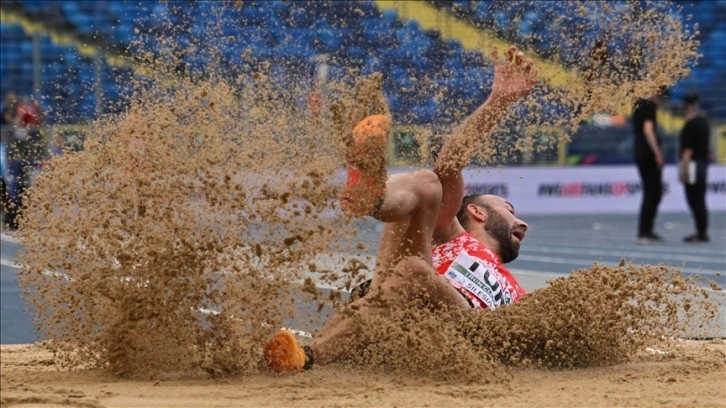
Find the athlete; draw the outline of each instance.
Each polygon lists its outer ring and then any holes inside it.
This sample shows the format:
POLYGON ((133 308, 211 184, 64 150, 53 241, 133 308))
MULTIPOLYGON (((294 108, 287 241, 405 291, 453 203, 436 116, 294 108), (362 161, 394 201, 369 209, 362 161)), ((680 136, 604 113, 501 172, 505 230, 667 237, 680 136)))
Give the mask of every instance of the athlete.
POLYGON ((343 211, 354 216, 368 215, 384 222, 373 279, 368 293, 348 305, 348 312, 333 316, 317 334, 310 346, 299 347, 293 334, 283 330, 274 335, 264 347, 265 361, 272 370, 279 373, 291 373, 341 359, 346 356, 351 314, 376 315, 425 295, 429 306, 434 310, 449 308, 494 308, 516 301, 525 292, 502 264, 516 258, 528 225, 517 218, 512 205, 498 196, 464 196, 463 169, 481 144, 483 135, 489 134, 509 107, 530 92, 535 83, 536 73, 531 60, 512 46, 506 53, 504 62, 500 62, 496 49, 493 54, 495 65, 494 84, 489 98, 450 135, 437 158, 433 170, 423 170, 387 177, 385 151, 391 126, 390 116, 385 112, 367 116, 356 125, 347 141, 346 158, 348 165, 348 177, 341 196, 343 211))

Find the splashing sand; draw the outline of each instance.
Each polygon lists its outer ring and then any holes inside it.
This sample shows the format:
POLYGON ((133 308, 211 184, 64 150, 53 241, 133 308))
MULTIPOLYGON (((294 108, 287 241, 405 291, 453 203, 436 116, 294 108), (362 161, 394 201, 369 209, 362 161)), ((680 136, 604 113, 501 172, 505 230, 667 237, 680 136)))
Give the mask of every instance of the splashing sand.
POLYGON ((690 278, 684 278, 679 271, 663 266, 634 266, 623 263, 617 267, 595 265, 549 282, 547 287, 532 292, 515 304, 485 313, 474 310, 443 312, 431 312, 425 298, 410 306, 390 305, 385 316, 368 317, 350 313, 356 322, 354 333, 347 347, 354 350, 348 362, 355 367, 365 366, 377 370, 415 373, 441 379, 479 381, 506 381, 508 377, 504 367, 533 367, 547 369, 572 369, 613 365, 627 362, 648 346, 662 347, 698 323, 713 323, 718 316, 717 304, 710 302, 710 291, 690 278))
POLYGON ((289 282, 303 280, 316 254, 334 252, 347 221, 331 218, 336 190, 332 172, 338 167, 337 144, 328 137, 332 132, 291 108, 288 100, 253 100, 265 81, 245 85, 183 79, 171 86, 141 91, 124 114, 96 123, 97 132, 81 152, 60 157, 38 178, 20 234, 27 250, 21 261, 28 266, 20 278, 37 310, 41 332, 55 343, 68 362, 83 361, 123 374, 199 369, 216 373, 245 371, 256 365, 257 353, 241 344, 254 344, 266 336, 262 324, 279 327, 292 306, 289 282), (214 309, 222 314, 202 314, 201 309, 214 309))
MULTIPOLYGON (((179 50, 172 36, 158 39, 165 53, 139 53, 140 71, 152 75, 137 83, 123 113, 98 120, 83 151, 56 157, 34 186, 19 235, 25 246, 20 282, 36 312, 36 325, 62 366, 103 368, 119 376, 162 378, 256 373, 264 338, 295 315, 296 299, 304 295, 320 304, 306 319, 326 319, 319 312, 326 306, 340 311, 339 296, 323 297, 313 281, 353 283, 366 262, 354 256, 343 255, 344 271, 333 270, 317 262, 321 254, 337 257, 354 247, 355 223, 338 215, 339 170, 343 162, 340 134, 364 112, 387 110, 368 90, 381 82, 375 76, 360 89, 347 92, 349 81, 332 87, 332 93, 347 113, 336 117, 316 116, 296 102, 311 89, 305 86, 282 86, 268 74, 269 65, 249 62, 236 74, 222 73, 214 45, 179 50), (202 75, 178 73, 179 55, 192 52, 207 56, 211 68, 202 75)), ((353 365, 379 370, 423 374, 450 380, 463 374, 472 381, 507 382, 509 375, 501 364, 561 368, 598 366, 625 362, 649 341, 677 332, 671 293, 699 292, 698 286, 686 285, 676 272, 659 268, 608 268, 596 265, 532 294, 518 304, 493 313, 432 315, 426 308, 392 309, 390 317, 359 319, 353 365)), ((632 59, 621 50, 612 58, 613 67, 592 74, 586 88, 579 85, 557 91, 543 86, 502 121, 502 129, 480 152, 488 158, 499 152, 502 134, 525 135, 524 127, 544 125, 573 126, 592 111, 613 109, 684 75, 694 56, 694 39, 658 7, 632 20, 624 8, 609 12, 607 3, 596 3, 613 28, 643 53, 639 74, 628 75, 621 65, 632 59), (543 100, 564 108, 544 115, 543 100)), ((507 153, 532 149, 523 135, 507 153)))

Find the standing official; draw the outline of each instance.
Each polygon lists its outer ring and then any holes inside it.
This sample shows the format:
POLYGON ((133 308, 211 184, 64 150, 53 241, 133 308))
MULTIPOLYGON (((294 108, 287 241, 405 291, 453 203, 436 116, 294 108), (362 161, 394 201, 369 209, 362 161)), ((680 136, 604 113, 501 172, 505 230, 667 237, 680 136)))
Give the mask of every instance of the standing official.
POLYGON ((708 213, 705 200, 706 192, 706 179, 709 154, 710 131, 708 121, 700 114, 698 105, 699 97, 695 94, 687 94, 683 99, 686 122, 680 134, 680 151, 679 174, 680 181, 684 184, 686 198, 693 217, 696 229, 696 233, 685 237, 683 241, 693 243, 708 242, 709 238, 707 234, 708 220, 708 213))
POLYGON ((640 176, 643 196, 639 216, 637 243, 642 244, 661 243, 665 241, 658 235, 654 233, 654 224, 660 202, 663 194, 662 171, 665 160, 662 148, 662 143, 657 131, 656 113, 658 102, 662 97, 664 90, 661 89, 648 99, 640 99, 636 101, 632 117, 634 132, 635 159, 640 176))

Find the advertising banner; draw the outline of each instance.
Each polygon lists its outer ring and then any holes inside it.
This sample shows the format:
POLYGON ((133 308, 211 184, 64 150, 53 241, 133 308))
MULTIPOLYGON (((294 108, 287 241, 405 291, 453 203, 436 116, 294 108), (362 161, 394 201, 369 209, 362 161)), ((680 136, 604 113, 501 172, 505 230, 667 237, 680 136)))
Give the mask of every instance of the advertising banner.
MULTIPOLYGON (((514 205, 519 214, 576 214, 599 213, 637 213, 641 204, 642 194, 639 176, 635 164, 619 166, 554 167, 467 168, 463 173, 468 193, 483 193, 494 194, 504 197, 514 205)), ((663 177, 664 194, 659 208, 660 212, 689 212, 685 196, 683 184, 678 180, 677 165, 668 165, 664 168, 663 177)), ((706 201, 710 212, 726 211, 726 165, 710 165, 708 171, 706 201)))

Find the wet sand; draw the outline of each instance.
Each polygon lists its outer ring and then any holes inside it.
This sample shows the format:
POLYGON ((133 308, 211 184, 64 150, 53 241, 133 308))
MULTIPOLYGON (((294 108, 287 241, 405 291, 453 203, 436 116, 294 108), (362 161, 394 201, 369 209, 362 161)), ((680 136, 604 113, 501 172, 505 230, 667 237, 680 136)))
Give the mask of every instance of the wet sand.
POLYGON ((59 406, 82 407, 274 407, 287 406, 310 407, 418 407, 469 406, 534 407, 615 407, 626 406, 649 407, 726 407, 726 341, 712 341, 682 341, 670 342, 676 347, 668 354, 660 354, 661 349, 644 350, 631 362, 614 366, 573 370, 507 369, 512 379, 506 384, 467 384, 463 382, 447 382, 409 376, 390 375, 333 366, 319 368, 291 377, 277 377, 265 374, 221 379, 132 381, 119 379, 97 371, 77 370, 61 370, 53 364, 52 355, 36 345, 4 345, 0 346, 2 394, 2 407, 48 407, 59 406))

